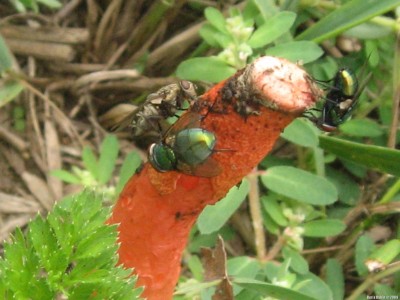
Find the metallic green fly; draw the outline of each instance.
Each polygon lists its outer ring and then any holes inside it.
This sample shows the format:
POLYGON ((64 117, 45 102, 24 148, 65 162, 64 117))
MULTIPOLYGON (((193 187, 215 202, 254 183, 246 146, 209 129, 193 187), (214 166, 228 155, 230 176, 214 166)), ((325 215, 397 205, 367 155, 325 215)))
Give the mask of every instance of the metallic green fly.
POLYGON ((210 156, 215 152, 214 148, 216 143, 216 138, 213 133, 199 127, 202 116, 196 113, 188 112, 179 118, 178 121, 171 126, 164 135, 161 142, 150 145, 148 153, 149 161, 154 168, 160 172, 165 172, 175 170, 190 175, 202 177, 213 177, 219 174, 221 170, 217 162, 210 156))

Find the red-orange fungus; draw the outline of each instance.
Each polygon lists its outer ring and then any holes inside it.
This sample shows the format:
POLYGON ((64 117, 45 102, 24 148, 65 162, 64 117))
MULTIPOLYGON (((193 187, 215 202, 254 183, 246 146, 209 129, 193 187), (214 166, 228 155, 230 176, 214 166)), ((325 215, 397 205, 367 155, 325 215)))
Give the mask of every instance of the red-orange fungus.
POLYGON ((119 223, 120 262, 127 267, 133 267, 139 276, 138 286, 146 286, 142 296, 152 300, 158 299, 162 300, 171 299, 180 271, 180 261, 191 228, 200 213, 206 205, 213 204, 225 196, 229 189, 241 181, 269 152, 285 127, 305 110, 314 104, 316 99, 313 86, 306 73, 300 67, 283 59, 271 57, 261 57, 227 80, 219 83, 198 99, 196 110, 205 116, 201 123, 201 127, 214 133, 217 140, 215 149, 226 149, 230 151, 216 151, 211 155, 221 169, 220 174, 211 178, 195 177, 175 172, 159 173, 147 163, 139 174, 135 174, 128 182, 120 196, 110 219, 110 223, 119 223))

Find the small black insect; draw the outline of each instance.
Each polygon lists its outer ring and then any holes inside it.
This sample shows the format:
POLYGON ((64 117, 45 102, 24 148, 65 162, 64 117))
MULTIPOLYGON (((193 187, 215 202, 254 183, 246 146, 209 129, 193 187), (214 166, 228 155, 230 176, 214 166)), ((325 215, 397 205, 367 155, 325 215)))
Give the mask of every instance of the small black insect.
POLYGON ((331 132, 336 130, 338 126, 345 122, 352 114, 359 101, 359 97, 369 79, 371 74, 366 77, 360 86, 358 79, 352 70, 348 68, 340 68, 332 80, 333 84, 328 91, 324 99, 325 101, 321 110, 321 116, 315 117, 310 111, 306 112, 311 115, 310 119, 322 130, 327 132, 331 132))

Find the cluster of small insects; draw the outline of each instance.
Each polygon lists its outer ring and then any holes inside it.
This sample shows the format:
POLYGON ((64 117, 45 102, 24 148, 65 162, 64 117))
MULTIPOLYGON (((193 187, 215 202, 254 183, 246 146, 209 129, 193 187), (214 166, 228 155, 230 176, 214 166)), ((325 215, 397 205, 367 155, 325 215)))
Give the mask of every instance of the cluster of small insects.
MULTIPOLYGON (((159 172, 165 172, 175 170, 186 174, 203 177, 213 177, 222 172, 216 161, 211 157, 215 151, 216 138, 214 133, 201 128, 200 123, 205 116, 195 112, 198 105, 196 90, 194 84, 186 80, 160 88, 156 93, 150 94, 142 105, 126 118, 125 122, 132 130, 132 135, 135 140, 152 135, 156 140, 148 147, 148 158, 151 165, 159 172), (192 111, 184 114, 171 126, 165 119, 175 116, 181 111, 185 110, 185 105, 190 106, 192 111)), ((333 83, 327 90, 321 110, 321 115, 316 117, 311 111, 307 111, 305 115, 311 120, 322 130, 329 132, 333 131, 350 117, 358 102, 359 97, 363 87, 359 85, 357 78, 350 68, 340 68, 332 80, 328 81, 333 83)), ((230 104, 231 98, 235 98, 235 87, 228 84, 221 90, 221 98, 226 105, 230 104)), ((257 111, 249 110, 242 107, 234 107, 237 112, 246 117, 251 114, 256 114, 257 111)), ((245 102, 246 107, 250 104, 245 102)))
POLYGON ((309 111, 306 112, 305 116, 315 123, 320 129, 327 132, 331 132, 336 130, 338 126, 342 124, 350 117, 358 103, 360 95, 371 74, 370 74, 364 79, 363 84, 360 85, 356 76, 352 70, 348 68, 340 68, 335 75, 333 79, 327 82, 334 82, 328 90, 324 98, 324 101, 320 116, 316 117, 309 111))
POLYGON ((156 92, 149 95, 141 106, 139 107, 123 120, 123 124, 119 124, 119 128, 130 127, 132 131, 132 137, 136 140, 152 137, 156 142, 151 143, 148 149, 148 159, 152 166, 159 172, 165 172, 175 170, 186 174, 203 177, 212 177, 218 175, 220 171, 218 164, 210 157, 214 150, 216 139, 214 134, 200 127, 201 119, 205 117, 195 112, 188 112, 182 116, 171 126, 166 119, 174 116, 178 117, 177 113, 185 110, 185 105, 192 107, 196 104, 197 100, 196 88, 194 84, 188 81, 184 80, 177 84, 173 84, 163 87, 156 92))

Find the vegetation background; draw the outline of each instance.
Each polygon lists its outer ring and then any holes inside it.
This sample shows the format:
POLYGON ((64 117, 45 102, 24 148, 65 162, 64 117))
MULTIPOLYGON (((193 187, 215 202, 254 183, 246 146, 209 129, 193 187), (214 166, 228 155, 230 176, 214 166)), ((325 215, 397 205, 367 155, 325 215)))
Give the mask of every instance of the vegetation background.
MULTIPOLYGON (((400 68, 399 59, 400 1, 391 0, 311 1, 234 0, 208 1, 180 1, 10 0, 0 4, 0 240, 5 240, 0 268, 0 299, 54 299, 61 295, 69 299, 134 299, 141 291, 132 289, 135 278, 127 279, 128 271, 115 267, 117 245, 115 228, 103 225, 110 207, 128 179, 146 156, 146 152, 131 141, 128 132, 109 135, 107 130, 130 112, 152 92, 179 79, 195 81, 200 93, 261 55, 276 55, 302 64, 312 77, 321 81, 332 79, 338 69, 345 66, 355 70, 360 83, 372 72, 352 119, 340 126, 338 131, 330 135, 321 132, 306 118, 297 119, 284 132, 274 151, 238 187, 234 187, 224 200, 204 211, 193 230, 183 262, 183 270, 175 299, 209 299, 223 278, 205 282, 205 275, 212 265, 200 263, 200 247, 214 247, 219 234, 225 241, 227 273, 236 299, 322 299, 365 299, 367 295, 400 296, 400 201, 400 157, 399 144, 400 68)), ((216 251, 223 251, 219 243, 216 251)))

